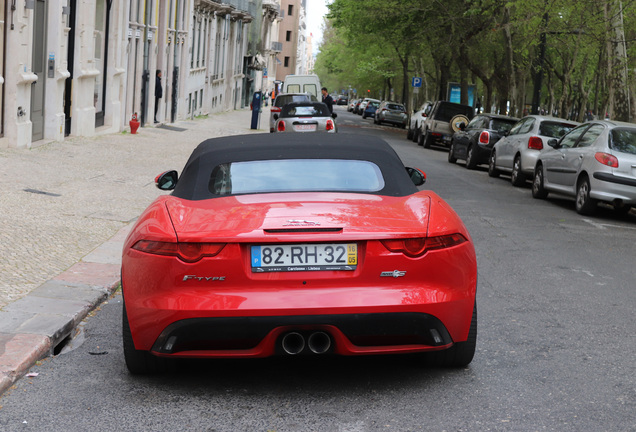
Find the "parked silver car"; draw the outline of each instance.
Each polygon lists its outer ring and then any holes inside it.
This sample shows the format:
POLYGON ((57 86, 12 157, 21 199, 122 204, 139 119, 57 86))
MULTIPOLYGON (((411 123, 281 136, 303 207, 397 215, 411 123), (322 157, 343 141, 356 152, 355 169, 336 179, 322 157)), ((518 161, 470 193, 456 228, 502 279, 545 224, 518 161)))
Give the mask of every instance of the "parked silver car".
POLYGON ((283 106, 289 103, 294 102, 313 101, 317 101, 317 98, 313 94, 305 93, 279 93, 276 97, 270 112, 270 132, 274 132, 276 121, 274 118, 275 114, 281 115, 280 114, 283 106))
POLYGON ((539 155, 534 171, 532 190, 533 197, 543 199, 551 192, 575 197, 576 211, 581 214, 590 214, 594 212, 598 201, 611 203, 618 213, 627 213, 636 203, 636 124, 607 121, 594 121, 578 126, 559 140, 553 139, 548 142, 550 148, 539 155))
POLYGON ((374 122, 376 124, 389 123, 399 127, 405 128, 407 123, 408 119, 404 105, 395 102, 383 101, 380 104, 375 113, 374 122))
POLYGON ((530 115, 523 118, 513 126, 508 135, 497 142, 490 153, 488 174, 492 177, 497 177, 502 172, 511 174, 511 181, 513 185, 518 186, 525 184, 526 180, 532 178, 537 159, 540 153, 547 148, 548 140, 561 137, 579 124, 579 123, 548 116, 530 115))
POLYGON ((433 102, 427 101, 416 111, 410 116, 409 121, 409 125, 407 131, 407 138, 414 142, 418 142, 421 130, 421 126, 424 122, 429 114, 433 105, 433 102))
POLYGON ((275 132, 318 132, 337 133, 337 128, 334 120, 338 115, 330 112, 327 105, 321 102, 294 102, 284 105, 280 114, 275 114, 274 117, 276 121, 275 132))

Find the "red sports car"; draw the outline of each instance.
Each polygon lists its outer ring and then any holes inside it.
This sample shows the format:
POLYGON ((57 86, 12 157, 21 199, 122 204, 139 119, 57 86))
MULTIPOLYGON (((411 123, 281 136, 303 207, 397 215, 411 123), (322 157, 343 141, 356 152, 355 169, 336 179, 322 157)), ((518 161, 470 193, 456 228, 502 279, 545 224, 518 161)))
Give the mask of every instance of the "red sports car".
POLYGON ((423 353, 436 365, 464 366, 471 362, 476 346, 477 314, 475 300, 477 277, 475 251, 468 231, 456 213, 436 193, 416 188, 425 182, 425 175, 417 169, 406 168, 389 144, 374 136, 256 134, 205 140, 194 151, 180 176, 172 170, 157 177, 157 187, 174 192, 157 198, 140 217, 125 242, 122 261, 123 319, 123 341, 126 364, 131 373, 159 372, 170 357, 265 357, 275 355, 351 355, 423 353))

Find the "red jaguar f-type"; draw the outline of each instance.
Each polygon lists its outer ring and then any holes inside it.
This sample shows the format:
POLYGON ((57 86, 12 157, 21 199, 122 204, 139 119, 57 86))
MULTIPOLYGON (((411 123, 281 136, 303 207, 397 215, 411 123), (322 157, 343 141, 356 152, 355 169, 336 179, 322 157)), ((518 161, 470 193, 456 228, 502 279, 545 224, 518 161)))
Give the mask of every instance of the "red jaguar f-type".
POLYGON ((417 188, 425 182, 425 175, 417 169, 405 168, 394 150, 384 141, 373 136, 257 134, 205 140, 194 150, 180 176, 173 170, 156 177, 157 187, 173 193, 158 197, 140 217, 125 242, 122 261, 123 319, 123 341, 126 364, 131 373, 149 373, 161 370, 168 357, 265 357, 275 355, 353 355, 423 353, 437 365, 461 367, 471 363, 476 347, 477 313, 475 301, 477 274, 475 251, 468 231, 456 213, 435 193, 417 188))

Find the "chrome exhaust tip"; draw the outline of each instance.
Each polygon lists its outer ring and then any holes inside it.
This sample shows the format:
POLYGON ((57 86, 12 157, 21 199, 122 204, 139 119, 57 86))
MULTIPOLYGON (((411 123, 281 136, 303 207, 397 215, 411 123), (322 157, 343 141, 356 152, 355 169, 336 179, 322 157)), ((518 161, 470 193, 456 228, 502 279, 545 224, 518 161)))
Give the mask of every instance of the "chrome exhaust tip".
POLYGON ((295 355, 300 353, 304 350, 305 346, 305 340, 303 336, 299 333, 295 332, 291 332, 284 335, 282 339, 282 347, 285 353, 291 355, 295 355))
POLYGON ((331 340, 330 336, 326 333, 321 331, 322 332, 315 332, 310 335, 308 339, 308 346, 312 353, 317 354, 324 354, 330 349, 331 345, 331 340))

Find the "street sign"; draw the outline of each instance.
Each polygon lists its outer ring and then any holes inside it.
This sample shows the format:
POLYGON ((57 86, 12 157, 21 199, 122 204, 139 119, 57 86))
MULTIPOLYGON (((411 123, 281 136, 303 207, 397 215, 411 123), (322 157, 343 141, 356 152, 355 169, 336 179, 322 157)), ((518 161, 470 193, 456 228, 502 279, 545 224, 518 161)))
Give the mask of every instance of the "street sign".
POLYGON ((263 71, 263 78, 267 78, 268 76, 268 68, 264 68, 263 71))
POLYGON ((418 88, 422 86, 422 78, 420 77, 413 77, 412 80, 412 86, 418 88))

